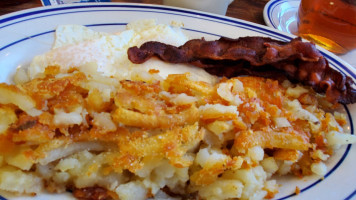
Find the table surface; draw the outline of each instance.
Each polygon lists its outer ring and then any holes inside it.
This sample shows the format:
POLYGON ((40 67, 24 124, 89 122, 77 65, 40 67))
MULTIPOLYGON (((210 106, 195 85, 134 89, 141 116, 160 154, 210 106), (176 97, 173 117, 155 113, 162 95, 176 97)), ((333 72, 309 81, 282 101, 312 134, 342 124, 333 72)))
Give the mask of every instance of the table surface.
MULTIPOLYGON (((232 17, 241 19, 256 23, 265 25, 263 18, 263 9, 265 5, 269 0, 235 0, 229 7, 226 15, 232 17)), ((41 0, 0 0, 0 15, 35 7, 41 7, 42 5, 41 0)), ((158 4, 162 4, 162 0, 110 0, 113 2, 124 2, 137 3, 158 4)))

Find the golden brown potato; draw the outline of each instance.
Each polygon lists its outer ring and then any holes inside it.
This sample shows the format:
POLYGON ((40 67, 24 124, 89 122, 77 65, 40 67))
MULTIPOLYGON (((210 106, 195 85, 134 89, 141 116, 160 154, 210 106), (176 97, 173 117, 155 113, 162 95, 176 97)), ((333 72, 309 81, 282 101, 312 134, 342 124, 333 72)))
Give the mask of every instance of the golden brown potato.
POLYGON ((281 148, 286 149, 303 150, 307 150, 310 146, 309 142, 309 138, 305 135, 293 131, 279 132, 275 132, 270 130, 264 131, 253 131, 249 130, 247 131, 243 131, 237 134, 236 135, 234 143, 234 148, 241 149, 247 149, 256 146, 260 146, 263 148, 281 148))

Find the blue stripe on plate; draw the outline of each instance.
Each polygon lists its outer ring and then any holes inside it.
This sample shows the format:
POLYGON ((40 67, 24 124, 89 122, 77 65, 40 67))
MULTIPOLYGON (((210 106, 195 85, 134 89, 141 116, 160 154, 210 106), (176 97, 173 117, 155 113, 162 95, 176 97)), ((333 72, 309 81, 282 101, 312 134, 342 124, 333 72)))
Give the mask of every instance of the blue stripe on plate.
MULTIPOLYGON (((6 45, 2 47, 0 47, 0 51, 1 51, 7 48, 24 41, 35 38, 36 37, 51 33, 54 33, 55 31, 56 30, 51 30, 49 31, 48 31, 40 33, 27 37, 21 39, 12 43, 6 45)), ((118 26, 127 25, 127 23, 109 23, 105 24, 94 24, 84 25, 88 27, 103 26, 114 26, 112 25, 118 26)))
POLYGON ((273 27, 277 29, 277 27, 274 22, 272 16, 273 10, 274 10, 276 6, 275 4, 279 3, 281 1, 277 0, 275 1, 273 1, 270 5, 267 10, 267 16, 269 20, 273 27))
POLYGON ((221 37, 223 36, 216 34, 208 32, 196 30, 187 28, 181 28, 188 31, 189 31, 201 33, 214 36, 221 37))
MULTIPOLYGON (((269 30, 264 27, 258 27, 255 25, 253 25, 236 20, 223 20, 230 22, 230 23, 225 23, 220 21, 212 20, 200 17, 200 16, 204 16, 196 12, 194 16, 175 13, 158 11, 138 10, 124 10, 120 9, 122 10, 95 10, 79 11, 75 11, 59 13, 52 14, 35 17, 18 21, 8 24, 1 26, 0 25, 0 29, 19 23, 35 19, 52 16, 66 14, 74 13, 89 12, 93 12, 122 11, 120 12, 128 11, 149 12, 156 13, 174 15, 179 16, 183 16, 192 18, 201 19, 207 21, 215 22, 226 25, 242 28, 256 32, 264 34, 269 36, 274 37, 285 42, 293 38, 277 32, 269 30), (231 24, 231 22, 235 24, 231 24)), ((224 18, 218 17, 211 15, 206 15, 214 19, 226 19, 224 18)), ((185 13, 193 13, 190 11, 185 11, 187 12, 182 12, 185 13)), ((27 15, 23 16, 18 17, 20 18, 23 17, 27 17, 27 15)), ((162 9, 164 8, 160 8, 160 10, 162 9)), ((0 19, 0 23, 1 25, 1 21, 0 19)), ((68 7, 63 7, 66 8, 68 7)))
MULTIPOLYGON (((57 0, 53 2, 52 2, 49 0, 41 0, 41 1, 44 6, 49 6, 54 5, 65 4, 69 2, 65 0, 57 0)), ((68 3, 80 3, 95 2, 111 2, 111 0, 79 0, 75 2, 68 1, 70 2, 68 3)))
MULTIPOLYGON (((1 51, 7 48, 24 41, 30 39, 47 34, 52 33, 56 32, 54 31, 56 30, 51 30, 49 31, 48 31, 40 33, 27 37, 21 39, 12 43, 6 45, 2 47, 0 47, 0 51, 1 51)), ((104 26, 121 25, 127 25, 127 23, 108 23, 106 24, 97 24, 85 25, 88 27, 100 26, 104 26)))
POLYGON ((273 27, 277 29, 277 27, 274 22, 272 17, 274 9, 279 5, 283 3, 288 2, 288 0, 276 0, 272 2, 269 6, 267 10, 267 16, 273 27))
POLYGON ((251 26, 251 28, 247 28, 245 24, 241 23, 237 23, 233 25, 234 24, 219 22, 221 21, 211 20, 207 19, 196 16, 185 15, 173 13, 156 11, 152 11, 132 10, 90 10, 88 11, 82 11, 66 12, 53 14, 41 16, 23 20, 10 24, 0 27, 0 29, 19 23, 36 19, 52 16, 67 14, 75 13, 94 12, 105 12, 109 11, 122 12, 128 11, 135 12, 135 11, 142 12, 146 12, 164 14, 165 14, 188 17, 218 23, 235 27, 237 27, 252 31, 273 37, 282 41, 287 41, 291 39, 291 37, 282 37, 276 36, 276 34, 272 32, 270 32, 266 30, 260 29, 255 29, 258 27, 251 26))
MULTIPOLYGON (((162 7, 158 7, 137 5, 81 5, 83 6, 78 6, 60 7, 42 10, 32 11, 14 16, 11 16, 0 20, 0 24, 39 14, 57 11, 99 7, 102 8, 113 8, 111 7, 120 8, 130 8, 151 9, 168 11, 196 15, 187 17, 202 19, 208 21, 216 22, 220 23, 224 22, 223 24, 229 25, 259 32, 260 33, 266 34, 276 38, 281 37, 279 38, 285 41, 291 39, 292 37, 277 32, 266 28, 251 24, 245 23, 242 21, 230 18, 215 16, 217 15, 210 15, 210 14, 178 9, 162 7), (201 17, 206 17, 212 19, 206 19, 201 17)), ((341 62, 334 58, 322 52, 325 57, 341 67, 345 71, 355 78, 356 78, 355 74, 345 66, 341 62)), ((346 150, 342 157, 334 167, 326 174, 325 179, 335 171, 341 164, 345 159, 351 147, 349 144, 346 150)), ((0 48, 0 51, 13 45, 22 42, 31 38, 55 32, 51 30, 46 32, 41 33, 19 40, 7 45, 0 48)), ((1 28, 25 21, 47 16, 40 16, 38 17, 34 17, 30 19, 25 19, 5 25, 4 24, 1 28)), ((353 126, 351 116, 347 106, 344 106, 347 113, 350 121, 351 133, 354 134, 353 130, 353 126)), ((111 23, 109 24, 92 24, 86 26, 95 26, 118 25, 126 25, 126 23, 111 23)), ((319 180, 308 186, 302 189, 301 192, 308 190, 319 183, 321 180, 320 178, 319 180)), ((149 12, 164 13, 174 15, 187 16, 182 14, 152 11, 148 11, 136 10, 142 12, 149 12)), ((208 34, 216 36, 220 36, 215 34, 187 28, 185 30, 208 34)), ((106 10, 91 10, 89 11, 73 11, 70 13, 79 12, 87 12, 108 11, 106 10)), ((279 200, 285 199, 295 195, 296 194, 292 194, 285 197, 280 198, 279 200)), ((346 198, 350 198, 356 194, 356 191, 349 196, 346 198)), ((67 14, 65 13, 57 13, 55 14, 50 14, 52 15, 67 14)), ((0 200, 5 199, 0 196, 0 200)), ((128 11, 134 11, 132 10, 125 10, 128 11)), ((337 67, 341 71, 341 70, 337 67)))
POLYGON ((1 51, 7 48, 19 43, 27 40, 30 39, 43 35, 47 34, 52 33, 55 31, 53 30, 45 32, 44 32, 30 36, 19 40, 12 43, 6 45, 0 48, 0 52, 1 51))
POLYGON ((125 26, 128 24, 126 23, 102 23, 100 24, 89 24, 84 26, 89 27, 104 26, 125 26))
MULTIPOLYGON (((145 12, 162 13, 174 15, 184 16, 215 22, 242 28, 254 31, 268 35, 284 41, 292 39, 292 37, 279 32, 274 30, 270 30, 266 27, 261 27, 258 25, 246 23, 241 20, 226 17, 222 17, 205 13, 191 11, 165 7, 154 6, 132 5, 128 4, 118 5, 106 5, 108 4, 101 5, 97 5, 93 4, 91 5, 73 6, 59 7, 48 9, 43 10, 39 10, 8 17, 0 20, 0 24, 10 21, 38 14, 51 12, 56 11, 71 10, 81 8, 96 8, 100 7, 109 8, 115 7, 116 8, 136 8, 156 10, 172 11, 180 13, 193 14, 194 16, 166 12, 135 10, 141 12, 145 12), (211 19, 202 18, 201 16, 206 17, 211 19), (220 21, 229 22, 227 23, 223 23, 220 21)), ((353 72, 338 61, 330 56, 323 53, 326 58, 338 64, 343 70, 337 67, 341 71, 345 71, 356 79, 356 75, 353 72)), ((18 21, 1 27, 3 27, 29 20, 47 16, 41 16, 18 21)), ((107 11, 111 10, 90 10, 88 11, 73 11, 69 13, 82 12, 90 12, 107 11)), ((50 15, 69 14, 67 13, 57 13, 50 15)), ((126 11, 136 11, 134 10, 123 10, 126 11)), ((115 11, 121 11, 119 10, 112 10, 115 11)), ((277 3, 277 1, 272 3, 277 3)))
POLYGON ((356 195, 356 189, 355 191, 345 198, 345 200, 352 200, 350 199, 356 195))
MULTIPOLYGON (((302 193, 310 189, 319 183, 324 180, 334 172, 343 162, 347 156, 352 146, 352 144, 349 144, 346 149, 343 155, 339 161, 337 163, 324 177, 324 178, 318 180, 306 187, 300 190, 300 193, 302 193)), ((350 124, 351 134, 354 135, 354 127, 353 127, 351 114, 349 110, 345 104, 344 107, 344 108, 347 114, 350 124)), ((294 193, 293 194, 277 199, 278 200, 284 200, 297 195, 298 194, 294 193)), ((355 195, 354 194, 356 191, 354 193, 350 195, 352 197, 351 195, 355 195)))
MULTIPOLYGON (((225 22, 242 25, 244 28, 249 27, 249 30, 257 31, 261 33, 273 34, 275 38, 277 36, 286 40, 290 40, 292 37, 286 35, 267 28, 260 25, 246 23, 241 20, 236 19, 227 17, 222 17, 215 15, 193 11, 187 10, 183 10, 174 8, 155 6, 133 5, 128 4, 118 5, 111 5, 107 4, 101 5, 90 4, 92 5, 72 6, 67 6, 63 7, 61 6, 54 8, 45 9, 33 11, 30 11, 26 13, 19 14, 14 16, 6 17, 4 19, 0 19, 0 24, 4 23, 35 15, 40 14, 57 11, 64 11, 76 9, 93 8, 133 8, 146 9, 157 10, 170 11, 164 13, 173 15, 188 16, 183 14, 172 13, 170 12, 175 12, 182 13, 190 15, 187 17, 202 19, 209 21, 212 21, 201 17, 205 17, 217 20, 225 22)), ((1 28, 20 22, 30 20, 25 18, 24 20, 13 22, 10 24, 2 25, 1 28)), ((151 11, 137 10, 143 12, 155 12, 160 13, 156 11, 151 11)), ((98 11, 108 11, 106 10, 92 10, 87 12, 98 11)), ((129 11, 134 11, 132 10, 126 10, 129 11)), ((78 10, 74 12, 79 12, 78 10)))
MULTIPOLYGON (((352 200, 350 199, 356 195, 356 190, 354 190, 354 192, 350 194, 350 195, 345 198, 345 200, 352 200)), ((352 122, 352 119, 350 111, 348 110, 346 106, 345 106, 347 114, 349 117, 350 122, 352 122)), ((352 132, 350 133, 354 134, 354 128, 352 123, 350 123, 350 128, 352 132)), ((348 146, 348 147, 349 148, 351 145, 348 146)))

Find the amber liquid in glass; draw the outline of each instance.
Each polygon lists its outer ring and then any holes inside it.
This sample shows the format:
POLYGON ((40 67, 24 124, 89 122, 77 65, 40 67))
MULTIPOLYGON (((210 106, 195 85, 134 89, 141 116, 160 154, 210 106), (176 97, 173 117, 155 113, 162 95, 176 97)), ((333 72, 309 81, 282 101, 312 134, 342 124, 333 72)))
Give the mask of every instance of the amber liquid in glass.
POLYGON ((337 54, 343 54, 353 49, 356 49, 356 0, 302 0, 298 13, 298 34, 305 39, 312 41, 326 49, 337 54))

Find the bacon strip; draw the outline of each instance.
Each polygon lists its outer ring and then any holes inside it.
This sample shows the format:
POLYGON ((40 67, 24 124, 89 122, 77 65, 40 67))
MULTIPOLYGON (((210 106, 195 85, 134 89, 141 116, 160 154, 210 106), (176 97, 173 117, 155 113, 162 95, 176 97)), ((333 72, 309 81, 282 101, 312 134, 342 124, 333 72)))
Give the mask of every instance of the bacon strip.
POLYGON ((353 88, 354 82, 351 78, 330 67, 327 61, 317 49, 313 43, 306 42, 302 42, 301 38, 296 38, 287 43, 269 38, 259 37, 243 37, 237 39, 223 38, 213 41, 207 41, 203 39, 197 39, 191 40, 179 47, 173 46, 158 42, 146 42, 140 48, 136 47, 132 47, 128 49, 128 57, 131 62, 138 64, 142 63, 153 57, 157 57, 165 62, 176 63, 188 63, 203 68, 210 73, 216 75, 221 76, 232 77, 242 75, 251 75, 272 78, 279 78, 284 77, 294 82, 298 82, 312 87, 317 92, 326 94, 327 100, 333 103, 339 102, 347 104, 356 102, 356 90, 353 88))

